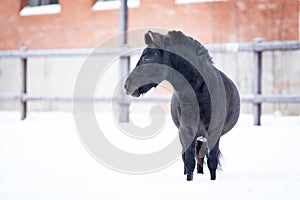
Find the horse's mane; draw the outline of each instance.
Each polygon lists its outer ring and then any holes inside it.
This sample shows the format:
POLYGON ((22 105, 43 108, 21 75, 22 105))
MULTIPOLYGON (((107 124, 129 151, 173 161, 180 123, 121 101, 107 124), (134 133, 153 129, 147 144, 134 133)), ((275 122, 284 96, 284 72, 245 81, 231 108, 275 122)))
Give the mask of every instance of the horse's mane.
POLYGON ((175 50, 179 48, 185 48, 188 54, 194 53, 202 59, 204 59, 211 63, 213 63, 212 59, 207 50, 203 45, 196 40, 191 37, 184 35, 182 32, 173 30, 174 31, 169 31, 167 35, 163 35, 159 33, 148 31, 149 32, 145 34, 145 43, 148 45, 153 45, 158 48, 171 51, 175 50))

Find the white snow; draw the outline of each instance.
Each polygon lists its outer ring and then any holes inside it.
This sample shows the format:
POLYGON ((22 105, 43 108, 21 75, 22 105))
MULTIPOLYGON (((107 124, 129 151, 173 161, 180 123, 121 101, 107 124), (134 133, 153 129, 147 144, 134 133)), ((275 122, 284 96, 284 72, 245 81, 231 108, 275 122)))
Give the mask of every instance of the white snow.
MULTIPOLYGON (((143 175, 132 175, 119 173, 105 167, 92 158, 82 145, 76 131, 75 125, 71 114, 58 112, 48 113, 31 113, 25 121, 20 121, 18 112, 0 112, 0 199, 7 200, 16 199, 29 200, 44 199, 58 200, 95 199, 173 199, 228 199, 232 200, 265 199, 279 200, 286 199, 300 199, 300 117, 288 117, 272 115, 262 117, 263 126, 257 127, 252 125, 252 116, 243 114, 235 128, 221 139, 222 163, 222 170, 218 172, 216 181, 209 181, 209 173, 206 167, 204 175, 195 174, 194 181, 187 182, 183 173, 183 165, 181 159, 166 169, 155 173, 143 175)), ((169 116, 165 125, 165 131, 171 132, 176 131, 169 116)), ((105 114, 106 126, 115 127, 113 120, 109 122, 109 114, 105 114)), ((137 118, 141 121, 141 115, 137 118)))

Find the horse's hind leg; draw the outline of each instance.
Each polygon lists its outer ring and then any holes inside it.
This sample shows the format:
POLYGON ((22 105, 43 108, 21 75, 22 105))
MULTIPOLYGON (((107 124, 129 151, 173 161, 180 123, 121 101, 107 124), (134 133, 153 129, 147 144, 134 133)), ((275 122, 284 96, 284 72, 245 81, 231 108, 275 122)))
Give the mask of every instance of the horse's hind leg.
POLYGON ((200 155, 200 151, 202 144, 202 142, 197 140, 196 145, 196 151, 197 167, 197 173, 200 174, 204 174, 203 169, 204 157, 200 155))
POLYGON ((209 170, 210 170, 211 180, 215 180, 216 178, 216 170, 218 166, 219 162, 219 157, 220 153, 219 146, 219 139, 211 151, 209 152, 207 162, 209 170))
POLYGON ((200 174, 204 174, 203 167, 204 162, 204 158, 197 158, 197 173, 200 174))

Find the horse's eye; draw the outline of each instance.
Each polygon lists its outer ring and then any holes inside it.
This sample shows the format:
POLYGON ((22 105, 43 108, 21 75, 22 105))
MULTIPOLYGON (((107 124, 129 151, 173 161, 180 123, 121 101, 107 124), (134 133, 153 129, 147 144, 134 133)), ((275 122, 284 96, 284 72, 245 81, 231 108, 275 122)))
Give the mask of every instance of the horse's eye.
POLYGON ((144 62, 149 60, 150 59, 148 55, 146 54, 144 55, 143 55, 142 59, 144 62))

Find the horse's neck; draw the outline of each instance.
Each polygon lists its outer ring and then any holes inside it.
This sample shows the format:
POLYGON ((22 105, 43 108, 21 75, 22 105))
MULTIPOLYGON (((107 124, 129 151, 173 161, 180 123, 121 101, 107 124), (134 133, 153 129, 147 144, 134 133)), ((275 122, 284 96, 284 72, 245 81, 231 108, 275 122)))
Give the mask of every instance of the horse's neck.
POLYGON ((199 90, 204 82, 203 78, 197 70, 188 62, 182 58, 178 56, 175 56, 169 67, 172 69, 168 78, 169 80, 167 81, 171 82, 177 94, 181 96, 181 94, 186 96, 187 94, 187 88, 191 88, 195 91, 199 91, 199 90))

